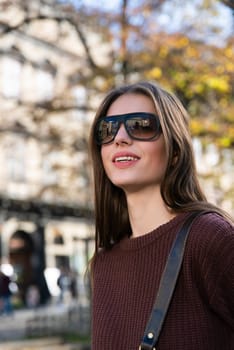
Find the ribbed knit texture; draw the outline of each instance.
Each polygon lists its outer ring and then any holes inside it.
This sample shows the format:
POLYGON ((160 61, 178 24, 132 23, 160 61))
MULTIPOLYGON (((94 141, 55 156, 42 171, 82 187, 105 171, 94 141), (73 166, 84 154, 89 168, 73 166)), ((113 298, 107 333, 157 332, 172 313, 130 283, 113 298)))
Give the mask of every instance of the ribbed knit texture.
MULTIPOLYGON (((184 260, 174 296, 158 343, 157 350, 234 350, 234 228, 222 218, 215 214, 207 214, 198 218, 192 227, 187 243, 184 260)), ((94 262, 92 337, 92 350, 137 350, 139 345, 154 302, 161 275, 173 241, 185 218, 189 214, 180 214, 176 218, 145 235, 132 239, 124 239, 110 251, 100 253, 94 262)))

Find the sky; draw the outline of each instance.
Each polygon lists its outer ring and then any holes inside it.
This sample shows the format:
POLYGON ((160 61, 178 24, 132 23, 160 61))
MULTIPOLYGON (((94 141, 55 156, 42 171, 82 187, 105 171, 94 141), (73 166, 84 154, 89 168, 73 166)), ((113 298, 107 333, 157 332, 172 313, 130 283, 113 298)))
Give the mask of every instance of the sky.
MULTIPOLYGON (((183 8, 183 12, 180 6, 175 6, 173 10, 173 16, 169 15, 172 13, 170 5, 166 4, 164 14, 158 17, 158 22, 162 29, 170 28, 168 32, 179 31, 182 23, 189 25, 194 23, 197 28, 202 28, 205 30, 207 27, 207 34, 209 30, 208 28, 214 26, 219 29, 220 33, 213 35, 207 35, 206 42, 212 44, 217 40, 217 36, 218 34, 221 43, 229 36, 233 33, 233 17, 230 8, 217 1, 215 6, 216 14, 215 16, 211 16, 209 12, 203 11, 198 12, 194 10, 193 2, 202 3, 202 0, 195 0, 191 1, 184 1, 183 8)), ((197 39, 203 39, 204 31, 202 30, 198 30, 194 34, 197 39)))
MULTIPOLYGON (((219 1, 217 1, 215 5, 216 15, 214 16, 207 15, 207 11, 202 11, 198 12, 194 10, 194 3, 201 4, 204 0, 183 0, 183 10, 181 10, 181 0, 173 0, 166 3, 164 7, 164 13, 157 16, 157 22, 160 26, 161 30, 171 33, 176 32, 181 30, 181 25, 187 25, 194 24, 199 29, 193 33, 193 38, 200 40, 204 40, 204 34, 206 37, 206 43, 211 44, 222 45, 227 37, 233 34, 233 17, 230 9, 219 1), (218 34, 212 35, 208 28, 211 26, 215 26, 218 30, 218 34)), ((82 2, 86 5, 92 7, 100 7, 104 8, 108 11, 113 11, 119 8, 119 7, 123 0, 99 0, 98 2, 91 0, 83 0, 82 2)), ((129 4, 136 4, 138 0, 131 0, 129 4)), ((72 0, 75 2, 80 0, 72 0)))

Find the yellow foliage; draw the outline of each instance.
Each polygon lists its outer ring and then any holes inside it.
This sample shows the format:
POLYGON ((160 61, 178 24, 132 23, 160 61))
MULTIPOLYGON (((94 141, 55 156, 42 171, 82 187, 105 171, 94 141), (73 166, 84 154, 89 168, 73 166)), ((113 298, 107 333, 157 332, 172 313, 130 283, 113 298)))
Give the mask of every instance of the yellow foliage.
POLYGON ((209 86, 211 88, 224 93, 230 91, 230 87, 226 77, 209 77, 206 81, 207 86, 209 86))
POLYGON ((147 53, 149 52, 144 52, 140 54, 140 60, 145 63, 149 62, 149 61, 151 58, 149 54, 147 53))
POLYGON ((190 119, 190 128, 192 135, 212 135, 217 137, 217 141, 220 147, 231 147, 234 141, 234 127, 220 128, 221 126, 220 124, 216 122, 212 122, 205 118, 199 119, 200 118, 190 119))
POLYGON ((223 98, 221 99, 220 99, 219 103, 222 108, 226 108, 227 107, 229 102, 228 102, 227 98, 223 98))
POLYGON ((161 78, 162 74, 162 72, 161 68, 157 67, 156 67, 152 69, 151 69, 148 74, 150 78, 154 79, 158 79, 161 78))
POLYGON ((167 56, 169 51, 167 47, 163 46, 165 47, 162 47, 160 48, 159 55, 161 58, 165 58, 167 56))
POLYGON ((234 72, 234 63, 231 62, 227 62, 229 63, 226 63, 225 67, 228 73, 229 72, 234 72))
POLYGON ((185 94, 185 95, 188 99, 192 99, 194 97, 194 93, 195 93, 194 89, 191 89, 191 87, 187 87, 187 88, 184 94, 185 94))
POLYGON ((194 84, 193 84, 192 88, 195 93, 202 94, 200 93, 204 92, 204 84, 202 83, 196 83, 194 84))
POLYGON ((178 42, 178 46, 180 47, 184 47, 188 45, 189 43, 189 39, 187 37, 183 37, 179 39, 178 42))
POLYGON ((224 51, 224 53, 226 57, 230 58, 234 55, 233 52, 233 48, 229 47, 227 47, 224 51))
POLYGON ((220 147, 229 148, 231 145, 231 139, 227 137, 223 137, 218 139, 218 144, 220 147))
POLYGON ((229 133, 230 137, 234 140, 234 127, 230 127, 229 129, 229 133))
POLYGON ((204 128, 201 122, 201 121, 195 119, 191 119, 193 120, 190 120, 190 127, 192 134, 197 135, 201 134, 204 130, 204 128))
POLYGON ((208 132, 214 133, 218 133, 220 130, 219 131, 220 127, 217 123, 209 122, 208 121, 207 126, 206 128, 208 132))
POLYGON ((216 70, 217 74, 223 74, 225 71, 225 69, 223 65, 221 66, 216 67, 216 70))
POLYGON ((189 46, 186 50, 186 55, 189 57, 198 57, 198 53, 196 49, 193 47, 189 46))

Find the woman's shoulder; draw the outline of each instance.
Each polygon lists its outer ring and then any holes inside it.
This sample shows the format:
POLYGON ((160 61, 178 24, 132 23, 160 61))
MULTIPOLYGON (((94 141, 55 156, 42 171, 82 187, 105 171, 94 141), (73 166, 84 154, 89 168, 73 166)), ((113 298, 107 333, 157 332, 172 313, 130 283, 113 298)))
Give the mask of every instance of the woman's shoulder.
POLYGON ((215 234, 220 235, 220 237, 228 236, 233 237, 234 237, 234 226, 232 222, 228 220, 217 212, 204 212, 204 214, 199 216, 196 220, 195 218, 194 224, 192 227, 197 234, 198 235, 200 234, 202 237, 211 235, 214 236, 215 234))
POLYGON ((232 223, 225 218, 219 214, 214 212, 210 212, 202 215, 197 218, 194 222, 192 226, 188 241, 188 245, 190 250, 195 254, 201 258, 205 260, 214 259, 223 259, 225 260, 234 259, 234 227, 232 223))
POLYGON ((92 259, 92 264, 94 268, 97 263, 99 263, 104 262, 107 255, 108 257, 109 253, 110 255, 111 249, 99 248, 95 253, 92 259))
POLYGON ((197 218, 193 224, 188 239, 185 255, 185 270, 189 271, 189 275, 192 273, 196 286, 200 291, 201 295, 206 298, 209 303, 216 302, 215 296, 221 300, 226 289, 227 293, 233 298, 234 259, 234 227, 232 223, 217 213, 207 213, 197 218))

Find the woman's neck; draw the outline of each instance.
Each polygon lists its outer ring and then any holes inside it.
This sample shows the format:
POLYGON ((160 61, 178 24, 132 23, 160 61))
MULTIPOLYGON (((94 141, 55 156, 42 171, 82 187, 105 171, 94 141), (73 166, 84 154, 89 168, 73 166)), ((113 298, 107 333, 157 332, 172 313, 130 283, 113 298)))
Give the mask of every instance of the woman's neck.
POLYGON ((162 198, 159 190, 150 189, 142 191, 129 194, 131 193, 126 194, 128 207, 129 217, 132 230, 132 238, 137 237, 143 235, 164 224, 171 220, 171 219, 177 215, 169 209, 165 204, 162 198))

